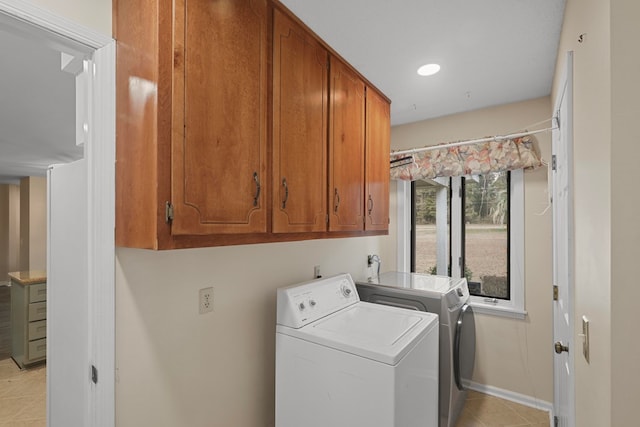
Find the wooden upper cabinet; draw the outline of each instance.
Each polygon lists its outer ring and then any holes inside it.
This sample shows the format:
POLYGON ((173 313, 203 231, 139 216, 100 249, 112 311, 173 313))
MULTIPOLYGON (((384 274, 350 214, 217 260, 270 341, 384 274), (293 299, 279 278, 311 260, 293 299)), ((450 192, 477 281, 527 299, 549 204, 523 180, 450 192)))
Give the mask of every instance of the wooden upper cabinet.
POLYGON ((273 181, 272 221, 274 233, 326 231, 327 197, 328 52, 311 34, 279 10, 274 9, 273 68, 273 181))
POLYGON ((365 184, 365 194, 366 198, 365 207, 366 213, 365 230, 388 230, 389 222, 389 193, 390 171, 390 103, 375 91, 368 87, 366 97, 366 156, 365 169, 366 173, 365 184))
POLYGON ((364 229, 364 176, 365 136, 365 85, 362 79, 341 61, 332 56, 330 67, 330 99, 329 150, 329 199, 330 203, 329 226, 329 231, 359 231, 364 229))
POLYGON ((116 41, 116 244, 120 246, 154 249, 170 249, 385 234, 388 227, 388 104, 365 100, 367 82, 284 6, 275 0, 113 0, 113 34, 116 41))
POLYGON ((171 230, 174 235, 189 235, 266 232, 267 141, 268 47, 268 15, 267 0, 176 0, 174 12, 173 111, 171 153, 171 193, 174 213, 171 230))

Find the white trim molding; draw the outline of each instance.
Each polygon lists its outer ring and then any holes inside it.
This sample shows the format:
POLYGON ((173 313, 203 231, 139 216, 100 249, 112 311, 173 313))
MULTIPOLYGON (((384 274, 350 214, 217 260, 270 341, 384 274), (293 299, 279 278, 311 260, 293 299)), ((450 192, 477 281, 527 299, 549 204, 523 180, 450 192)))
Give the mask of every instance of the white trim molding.
POLYGON ((112 41, 111 37, 81 25, 64 17, 52 13, 36 5, 20 0, 0 0, 0 15, 8 16, 11 19, 16 19, 41 28, 85 45, 93 49, 98 49, 108 44, 112 41))
POLYGON ((113 427, 115 423, 115 240, 114 232, 115 226, 115 56, 116 48, 114 40, 96 51, 90 64, 89 107, 88 117, 89 131, 89 143, 86 150, 86 156, 88 160, 89 188, 89 279, 91 283, 89 290, 90 324, 89 351, 90 363, 98 368, 98 385, 92 383, 93 394, 90 403, 90 426, 113 427))
POLYGON ((92 384, 88 407, 90 427, 113 427, 115 423, 115 245, 114 240, 115 204, 115 41, 109 36, 95 31, 22 0, 0 0, 0 23, 18 31, 26 37, 36 38, 42 42, 71 49, 72 53, 83 52, 90 60, 91 72, 86 104, 76 108, 87 108, 88 132, 85 154, 88 164, 89 195, 88 199, 89 251, 89 281, 88 286, 89 302, 89 358, 86 369, 89 379, 91 365, 96 366, 98 371, 98 384, 92 384))

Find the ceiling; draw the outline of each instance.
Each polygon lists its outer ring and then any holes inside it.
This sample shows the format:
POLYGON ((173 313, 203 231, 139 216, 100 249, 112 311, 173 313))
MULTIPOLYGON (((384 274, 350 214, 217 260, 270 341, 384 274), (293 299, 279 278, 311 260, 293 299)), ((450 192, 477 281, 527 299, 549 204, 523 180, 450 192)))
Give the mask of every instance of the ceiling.
MULTIPOLYGON (((391 122, 395 125, 550 95, 565 0, 280 0, 392 101, 391 122), (443 69, 432 77, 421 77, 415 72, 420 65, 433 62, 440 64, 443 69)), ((49 165, 68 162, 82 157, 83 148, 75 145, 75 77, 61 70, 60 45, 48 42, 29 32, 4 19, 0 19, 0 113, 0 182, 17 182, 20 176, 43 175, 49 165)))
POLYGON ((61 70, 61 52, 40 39, 20 32, 11 27, 0 25, 0 55, 3 59, 0 63, 0 152, 0 183, 17 183, 22 176, 44 176, 49 165, 69 162, 82 157, 84 148, 75 145, 75 75, 61 70))
POLYGON ((391 99, 391 122, 395 125, 550 95, 564 10, 565 0, 280 0, 337 52, 391 99), (418 67, 428 63, 439 63, 442 70, 434 76, 422 77, 417 74, 418 67))

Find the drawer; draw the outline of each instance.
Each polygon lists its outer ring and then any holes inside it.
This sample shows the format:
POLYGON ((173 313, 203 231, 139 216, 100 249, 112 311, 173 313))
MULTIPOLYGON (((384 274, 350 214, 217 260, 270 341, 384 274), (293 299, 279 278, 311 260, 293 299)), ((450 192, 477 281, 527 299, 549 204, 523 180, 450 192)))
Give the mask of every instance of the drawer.
POLYGON ((41 321, 30 322, 28 325, 28 341, 32 341, 46 337, 46 324, 47 326, 46 320, 39 320, 41 321))
POLYGON ((31 361, 42 358, 46 357, 46 338, 38 340, 29 342, 28 347, 28 351, 27 358, 31 361))
POLYGON ((29 322, 46 319, 46 302, 38 302, 29 304, 28 309, 28 320, 29 322))
POLYGON ((39 302, 46 301, 46 283, 42 283, 29 286, 29 303, 39 302))

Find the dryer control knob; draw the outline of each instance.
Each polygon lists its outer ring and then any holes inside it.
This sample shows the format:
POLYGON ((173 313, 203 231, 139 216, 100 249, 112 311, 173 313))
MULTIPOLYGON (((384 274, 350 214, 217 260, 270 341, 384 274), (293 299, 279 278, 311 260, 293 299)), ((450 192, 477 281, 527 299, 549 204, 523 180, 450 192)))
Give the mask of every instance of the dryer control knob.
POLYGON ((342 285, 341 290, 342 293, 344 297, 348 298, 350 297, 352 292, 351 288, 346 285, 342 285))

